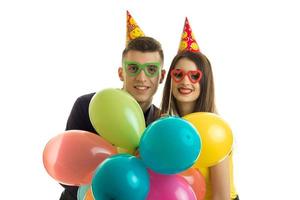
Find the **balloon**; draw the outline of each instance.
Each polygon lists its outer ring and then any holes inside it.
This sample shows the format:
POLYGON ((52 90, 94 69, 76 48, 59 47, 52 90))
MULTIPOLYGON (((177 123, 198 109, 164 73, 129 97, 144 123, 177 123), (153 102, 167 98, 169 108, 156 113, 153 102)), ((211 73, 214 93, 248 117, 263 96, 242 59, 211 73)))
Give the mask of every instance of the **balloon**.
POLYGON ((178 173, 192 166, 197 159, 199 155, 201 147, 201 141, 197 132, 197 131, 191 123, 178 117, 164 117, 154 122, 148 126, 143 135, 140 142, 140 158, 144 161, 145 165, 154 171, 158 173, 165 174, 173 174, 178 173))
POLYGON ((147 200, 197 200, 196 196, 192 188, 184 178, 176 174, 172 175, 167 175, 159 174, 149 170, 150 178, 150 189, 149 193, 147 197, 147 200))
POLYGON ((86 194, 84 198, 84 200, 94 200, 94 199, 91 187, 90 187, 86 193, 86 194))
POLYGON ((143 111, 139 105, 133 97, 125 91, 117 89, 105 89, 95 94, 92 99, 89 105, 89 116, 92 124, 96 131, 107 140, 113 144, 120 147, 127 149, 135 149, 138 145, 142 134, 145 128, 145 123, 143 111))
POLYGON ((149 191, 149 176, 147 171, 145 167, 141 161, 135 157, 128 154, 119 154, 111 157, 107 159, 96 169, 95 174, 92 181, 92 187, 93 195, 96 200, 112 200, 110 199, 119 200, 140 200, 145 199, 149 191))
POLYGON ((118 153, 122 153, 134 155, 136 150, 135 149, 133 150, 126 149, 119 147, 117 147, 117 149, 118 153))
POLYGON ((93 173, 96 168, 103 160, 112 155, 117 153, 116 148, 99 136, 95 134, 86 131, 74 130, 70 130, 56 136, 49 141, 46 145, 43 154, 43 160, 44 166, 48 173, 57 181, 66 185, 83 185, 90 184, 92 179, 93 173))
POLYGON ((201 173, 201 172, 194 168, 189 168, 189 169, 179 174, 189 183, 189 184, 193 189, 197 198, 197 200, 203 200, 205 196, 206 190, 206 184, 204 176, 201 173))
POLYGON ((78 188, 77 196, 77 200, 84 200, 85 198, 86 192, 90 189, 90 185, 83 185, 78 188))
POLYGON ((203 167, 209 167, 215 165, 221 161, 230 153, 232 149, 233 137, 231 130, 229 126, 222 118, 215 114, 206 112, 198 112, 196 113, 189 114, 183 117, 185 119, 192 123, 197 129, 199 134, 201 135, 202 143, 203 146, 201 154, 199 158, 196 162, 194 167, 198 168, 203 167))

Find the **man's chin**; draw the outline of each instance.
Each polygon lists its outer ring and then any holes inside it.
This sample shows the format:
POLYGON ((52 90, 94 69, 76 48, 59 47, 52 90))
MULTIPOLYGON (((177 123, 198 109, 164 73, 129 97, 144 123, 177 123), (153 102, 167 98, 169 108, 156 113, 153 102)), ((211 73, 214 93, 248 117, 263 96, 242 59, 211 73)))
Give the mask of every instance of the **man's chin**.
POLYGON ((149 102, 149 98, 137 97, 135 97, 136 101, 140 104, 147 102, 149 102))
POLYGON ((133 97, 140 105, 142 104, 150 101, 151 103, 152 99, 153 95, 152 97, 151 94, 141 94, 133 93, 134 92, 130 93, 133 97))
POLYGON ((135 98, 135 100, 140 104, 145 104, 143 103, 151 102, 152 98, 153 97, 145 96, 141 96, 137 95, 133 97, 135 98))

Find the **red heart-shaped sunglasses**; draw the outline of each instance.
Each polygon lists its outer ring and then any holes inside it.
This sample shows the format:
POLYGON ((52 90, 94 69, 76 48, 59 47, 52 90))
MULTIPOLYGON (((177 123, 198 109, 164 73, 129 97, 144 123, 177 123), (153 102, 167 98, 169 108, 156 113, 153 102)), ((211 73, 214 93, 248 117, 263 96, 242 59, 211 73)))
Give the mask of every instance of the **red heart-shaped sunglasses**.
POLYGON ((171 76, 174 81, 178 83, 183 80, 186 75, 187 75, 190 81, 195 84, 195 83, 200 82, 201 79, 203 75, 202 70, 201 72, 198 68, 198 70, 190 70, 186 72, 182 69, 173 69, 171 72, 171 76))

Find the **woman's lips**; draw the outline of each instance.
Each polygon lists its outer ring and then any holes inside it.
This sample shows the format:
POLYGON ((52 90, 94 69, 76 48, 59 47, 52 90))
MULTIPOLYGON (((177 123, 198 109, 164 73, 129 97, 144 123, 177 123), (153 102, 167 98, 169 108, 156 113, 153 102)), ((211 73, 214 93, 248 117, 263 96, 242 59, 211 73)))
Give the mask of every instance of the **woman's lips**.
POLYGON ((178 91, 180 94, 187 95, 191 93, 192 93, 193 90, 189 88, 178 88, 178 91))

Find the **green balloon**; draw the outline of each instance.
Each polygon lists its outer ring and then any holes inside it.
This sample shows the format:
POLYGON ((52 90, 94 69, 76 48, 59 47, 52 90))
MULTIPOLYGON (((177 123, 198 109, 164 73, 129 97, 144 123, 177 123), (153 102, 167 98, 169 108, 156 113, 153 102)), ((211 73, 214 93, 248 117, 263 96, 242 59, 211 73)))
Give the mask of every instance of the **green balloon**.
POLYGON ((77 194, 77 200, 84 200, 84 198, 86 194, 86 193, 91 186, 92 185, 83 185, 79 186, 77 194))
POLYGON ((106 89, 96 93, 91 100, 89 107, 89 115, 91 122, 93 126, 97 132, 99 134, 108 141, 115 145, 120 147, 129 149, 133 149, 137 148, 142 134, 145 128, 145 123, 143 111, 135 99, 131 95, 124 91, 119 89, 106 89))

